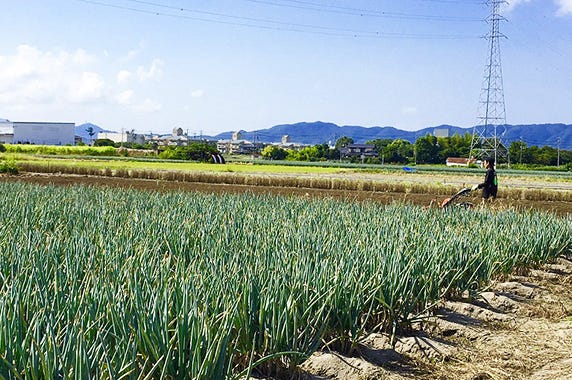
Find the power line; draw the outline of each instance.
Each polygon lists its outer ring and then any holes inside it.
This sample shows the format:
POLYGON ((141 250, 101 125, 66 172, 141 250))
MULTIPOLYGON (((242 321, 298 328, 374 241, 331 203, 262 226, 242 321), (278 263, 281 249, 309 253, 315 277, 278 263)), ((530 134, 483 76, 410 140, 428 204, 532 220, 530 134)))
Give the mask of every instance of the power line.
POLYGON ((318 29, 338 31, 366 34, 379 34, 379 32, 339 28, 321 26, 286 22, 275 21, 266 19, 247 17, 226 14, 222 13, 189 9, 165 5, 147 1, 137 0, 126 0, 136 3, 154 6, 169 9, 185 12, 195 13, 219 17, 223 17, 247 21, 268 23, 292 27, 313 28, 318 29))
POLYGON ((427 2, 440 3, 453 4, 474 5, 482 5, 486 3, 484 0, 469 1, 463 0, 414 0, 412 1, 427 2))
POLYGON ((350 36, 354 37, 364 37, 364 36, 355 34, 353 35, 349 35, 346 33, 333 33, 317 31, 309 31, 300 29, 275 27, 271 26, 259 25, 235 22, 220 20, 209 19, 177 14, 179 15, 155 11, 138 8, 130 7, 114 4, 105 3, 93 0, 76 0, 76 1, 90 4, 112 8, 149 15, 167 17, 190 20, 235 26, 252 28, 269 30, 284 31, 296 32, 310 34, 316 34, 332 36, 346 37, 350 36))
POLYGON ((331 5, 319 4, 313 2, 298 0, 282 0, 295 4, 285 4, 270 0, 241 0, 253 3, 306 10, 350 15, 364 17, 373 17, 390 18, 414 20, 436 21, 475 22, 480 22, 485 21, 482 19, 461 17, 443 16, 420 14, 411 14, 396 12, 391 12, 368 9, 364 9, 331 5))
POLYGON ((213 12, 193 10, 185 8, 176 7, 140 0, 127 0, 135 3, 174 10, 178 12, 187 12, 198 13, 215 17, 223 17, 252 22, 271 24, 275 25, 264 25, 234 21, 229 21, 192 16, 179 13, 175 14, 140 8, 102 2, 95 0, 75 0, 84 3, 127 11, 156 16, 176 18, 197 21, 235 26, 269 30, 284 31, 342 37, 365 38, 404 39, 475 39, 480 37, 472 35, 432 34, 410 33, 385 32, 357 30, 306 24, 300 24, 239 16, 213 12))

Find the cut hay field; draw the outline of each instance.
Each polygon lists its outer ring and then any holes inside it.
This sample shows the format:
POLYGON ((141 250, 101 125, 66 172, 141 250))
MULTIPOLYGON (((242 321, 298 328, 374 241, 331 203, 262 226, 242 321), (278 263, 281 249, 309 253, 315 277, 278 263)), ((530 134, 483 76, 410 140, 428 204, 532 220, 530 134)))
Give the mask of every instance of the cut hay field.
MULTIPOLYGON (((418 166, 415 171, 404 171, 403 167, 389 166, 379 166, 375 169, 367 167, 328 167, 305 165, 267 165, 233 163, 222 165, 150 160, 86 158, 58 158, 21 155, 14 158, 22 174, 16 180, 41 183, 79 183, 131 187, 153 190, 173 190, 213 192, 246 192, 303 195, 352 199, 369 199, 387 203, 403 201, 423 206, 439 203, 462 188, 483 181, 484 171, 480 169, 456 169, 418 166)), ((500 184, 498 206, 553 211, 561 215, 572 214, 572 173, 562 172, 546 172, 514 171, 502 169, 498 173, 500 184)), ((480 203, 477 193, 472 193, 471 203, 480 203)))

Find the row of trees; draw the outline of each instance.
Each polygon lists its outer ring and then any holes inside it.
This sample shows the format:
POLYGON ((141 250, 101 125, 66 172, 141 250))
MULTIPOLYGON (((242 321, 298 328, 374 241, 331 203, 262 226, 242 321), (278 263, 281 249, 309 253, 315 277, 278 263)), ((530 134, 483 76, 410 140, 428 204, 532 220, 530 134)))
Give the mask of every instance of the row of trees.
MULTIPOLYGON (((463 135, 456 134, 450 137, 438 137, 428 134, 417 139, 414 144, 402 139, 377 139, 365 142, 374 145, 379 157, 367 158, 367 163, 420 164, 443 164, 448 157, 469 157, 472 138, 471 134, 467 133, 463 135)), ((345 136, 337 140, 335 146, 331 147, 325 143, 303 148, 298 150, 286 149, 273 145, 269 145, 262 150, 261 154, 265 159, 300 161, 324 161, 341 159, 340 149, 354 142, 352 138, 345 136)), ((547 146, 542 147, 530 146, 520 140, 511 144, 508 149, 510 163, 514 164, 547 166, 566 165, 572 166, 572 151, 562 150, 547 146)), ((214 144, 206 142, 193 142, 189 146, 160 148, 156 146, 128 146, 124 142, 123 147, 138 149, 149 149, 158 150, 161 158, 204 161, 210 161, 212 154, 218 153, 214 144)), ((94 145, 117 145, 111 141, 96 140, 94 145)), ((360 160, 358 157, 349 160, 360 160)))
MULTIPOLYGON (((414 144, 402 139, 376 139, 365 142, 374 146, 379 155, 377 158, 368 158, 368 163, 395 163, 399 164, 416 163, 444 163, 446 158, 451 156, 458 157, 468 156, 471 143, 471 135, 467 134, 463 136, 456 135, 448 138, 439 138, 429 135, 418 139, 414 144)), ((286 150, 276 146, 268 146, 261 152, 264 158, 276 160, 315 161, 320 161, 340 159, 340 149, 354 142, 351 138, 344 136, 337 140, 335 147, 331 148, 326 144, 320 144, 298 150, 286 150)))
POLYGON ((176 146, 172 147, 170 146, 160 150, 159 157, 165 159, 175 159, 196 161, 205 162, 213 161, 212 156, 219 153, 215 145, 211 143, 202 141, 198 141, 196 142, 192 142, 185 146, 176 146))
MULTIPOLYGON (((414 144, 402 139, 376 139, 365 142, 374 146, 379 155, 377 158, 368 158, 367 163, 424 164, 443 164, 448 157, 469 157, 471 146, 472 136, 469 132, 463 135, 456 134, 450 137, 436 137, 429 134, 416 140, 414 144)), ((546 146, 540 148, 536 146, 529 146, 522 142, 513 142, 508 149, 510 164, 517 164, 550 166, 572 164, 572 151, 566 151, 546 146)), ((286 150, 276 146, 267 146, 261 153, 264 158, 276 160, 311 161, 340 160, 340 148, 353 143, 353 139, 345 136, 337 140, 335 147, 331 148, 326 144, 320 144, 298 150, 286 150)))

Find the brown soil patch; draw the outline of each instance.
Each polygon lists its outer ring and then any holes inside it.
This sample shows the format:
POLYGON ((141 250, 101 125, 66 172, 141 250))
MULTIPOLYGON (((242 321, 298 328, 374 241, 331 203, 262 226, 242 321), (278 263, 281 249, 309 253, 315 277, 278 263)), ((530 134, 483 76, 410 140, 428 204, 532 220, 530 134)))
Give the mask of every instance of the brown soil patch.
MULTIPOLYGON (((195 191, 207 193, 243 193, 270 194, 290 196, 325 197, 353 201, 372 201, 387 204, 394 202, 404 202, 427 207, 432 203, 435 207, 447 197, 442 195, 429 193, 380 192, 353 190, 341 190, 285 187, 257 186, 211 183, 185 182, 94 176, 25 173, 17 176, 0 176, 0 181, 14 181, 46 185, 51 184, 69 186, 73 185, 104 186, 135 189, 149 191, 195 191)), ((559 201, 525 200, 504 199, 501 194, 499 198, 488 207, 503 208, 510 207, 522 210, 538 210, 551 212, 561 215, 572 215, 572 202, 559 201)), ((465 199, 479 206, 481 201, 478 195, 465 199)))
POLYGON ((572 379, 572 261, 560 257, 556 265, 547 265, 524 276, 514 276, 493 284, 492 289, 471 300, 445 301, 436 311, 436 315, 419 324, 414 333, 398 338, 396 345, 392 347, 387 336, 382 334, 372 334, 363 340, 359 357, 347 358, 337 353, 317 352, 302 365, 303 378, 312 380, 325 379, 424 379, 464 379, 468 380, 495 379, 501 380, 516 379, 546 380, 551 379, 572 379))

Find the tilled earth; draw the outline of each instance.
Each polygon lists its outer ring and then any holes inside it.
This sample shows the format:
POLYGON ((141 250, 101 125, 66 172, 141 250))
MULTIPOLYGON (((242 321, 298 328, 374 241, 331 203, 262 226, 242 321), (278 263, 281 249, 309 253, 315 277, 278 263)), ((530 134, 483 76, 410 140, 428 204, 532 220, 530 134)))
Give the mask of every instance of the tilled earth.
MULTIPOLYGON (((39 184, 50 184, 68 186, 74 185, 103 186, 135 189, 149 191, 195 191, 207 193, 243 193, 270 194, 290 196, 319 197, 326 197, 354 201, 372 201, 387 204, 394 202, 405 202, 426 207, 437 207, 447 197, 439 194, 423 193, 410 193, 379 192, 352 190, 340 190, 285 187, 237 185, 210 183, 165 181, 126 178, 71 175, 47 174, 24 174, 16 176, 0 176, 0 181, 15 181, 39 184)), ((561 215, 572 215, 572 202, 537 200, 524 200, 504 199, 500 190, 499 198, 492 204, 487 207, 499 208, 512 207, 522 210, 536 210, 552 212, 561 215)), ((481 201, 477 193, 476 196, 467 197, 465 200, 479 206, 481 201)))
POLYGON ((409 379, 476 380, 495 379, 499 380, 520 379, 541 380, 572 379, 572 261, 561 257, 557 262, 529 272, 522 276, 511 276, 495 282, 489 290, 472 299, 442 302, 435 315, 417 326, 417 331, 407 336, 398 337, 397 343, 392 347, 387 336, 380 334, 371 334, 362 341, 359 354, 349 357, 333 352, 323 351, 316 353, 301 366, 303 378, 312 380, 327 379, 383 379, 398 380, 409 379))

